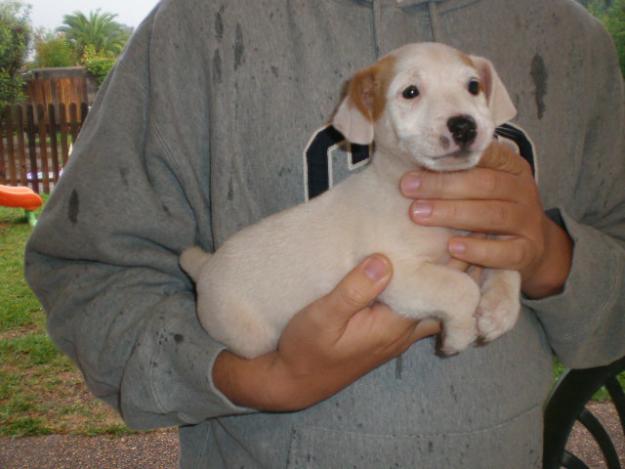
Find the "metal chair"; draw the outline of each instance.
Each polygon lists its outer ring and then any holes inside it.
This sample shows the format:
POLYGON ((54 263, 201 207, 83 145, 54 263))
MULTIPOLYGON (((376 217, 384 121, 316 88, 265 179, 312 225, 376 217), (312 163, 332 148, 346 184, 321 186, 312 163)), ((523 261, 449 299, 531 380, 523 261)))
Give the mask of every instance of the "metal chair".
POLYGON ((577 456, 564 449, 576 420, 579 421, 589 432, 597 443, 607 464, 607 469, 621 469, 619 458, 611 437, 598 419, 585 407, 597 390, 605 386, 618 414, 621 425, 621 429, 625 436, 625 393, 617 378, 619 374, 625 370, 625 356, 611 364, 603 367, 581 370, 571 370, 564 374, 558 382, 545 410, 545 417, 543 465, 543 469, 588 469, 587 465, 577 456))

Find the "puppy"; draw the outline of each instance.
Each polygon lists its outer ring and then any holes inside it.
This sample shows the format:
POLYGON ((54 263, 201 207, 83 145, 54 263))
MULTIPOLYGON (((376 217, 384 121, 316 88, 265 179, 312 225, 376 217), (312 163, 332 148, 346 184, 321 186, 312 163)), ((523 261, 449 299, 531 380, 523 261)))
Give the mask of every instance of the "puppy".
POLYGON ((436 171, 453 171, 471 168, 478 163, 483 152, 493 139, 495 127, 514 117, 516 111, 501 81, 490 62, 484 58, 469 56, 443 44, 421 43, 407 45, 392 52, 370 67, 358 72, 349 83, 346 95, 331 122, 351 142, 361 144, 375 143, 375 151, 369 166, 313 200, 271 216, 235 234, 212 255, 196 247, 185 250, 180 258, 181 266, 197 284, 199 320, 211 336, 241 356, 251 358, 275 349, 283 328, 294 314, 329 291, 358 263, 369 254, 379 252, 389 257, 394 269, 393 279, 378 299, 400 314, 413 318, 436 318, 443 322, 442 353, 453 354, 464 349, 478 338, 491 341, 513 327, 520 309, 520 276, 518 272, 486 269, 479 286, 468 274, 445 267, 448 258, 447 243, 454 232, 450 229, 417 226, 407 217, 408 202, 398 191, 398 182, 404 173, 419 166, 436 171))

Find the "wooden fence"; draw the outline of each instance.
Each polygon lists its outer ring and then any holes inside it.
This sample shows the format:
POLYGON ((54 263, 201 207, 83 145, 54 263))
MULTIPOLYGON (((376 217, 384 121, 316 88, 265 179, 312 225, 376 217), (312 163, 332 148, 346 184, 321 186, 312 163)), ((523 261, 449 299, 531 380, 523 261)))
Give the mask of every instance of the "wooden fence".
POLYGON ((20 105, 5 108, 0 115, 0 184, 30 186, 36 193, 49 193, 61 176, 62 170, 69 158, 71 146, 75 141, 88 112, 88 105, 84 103, 79 106, 71 103, 67 108, 64 104, 44 106, 20 105))

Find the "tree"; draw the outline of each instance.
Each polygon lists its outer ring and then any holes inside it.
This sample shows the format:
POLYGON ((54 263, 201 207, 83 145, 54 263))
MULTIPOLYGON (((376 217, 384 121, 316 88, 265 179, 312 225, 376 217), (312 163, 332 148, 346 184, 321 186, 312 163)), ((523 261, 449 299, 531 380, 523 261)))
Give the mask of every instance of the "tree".
POLYGON ((78 59, 74 51, 63 34, 55 33, 43 30, 39 30, 35 35, 35 54, 34 65, 41 68, 50 67, 68 67, 78 64, 78 59))
POLYGON ((88 16, 81 12, 77 11, 70 15, 64 15, 63 25, 56 30, 63 33, 69 44, 73 47, 81 61, 88 47, 90 45, 97 56, 108 57, 115 57, 121 52, 132 32, 131 28, 123 25, 115 21, 117 15, 109 13, 102 12, 98 10, 90 12, 88 16))
POLYGON ((64 25, 57 29, 66 39, 75 52, 79 61, 95 79, 99 85, 106 77, 113 66, 116 58, 121 52, 132 33, 132 29, 115 21, 117 15, 104 12, 98 10, 90 12, 88 16, 78 11, 70 15, 64 15, 64 25))
POLYGON ((11 104, 22 98, 23 80, 21 76, 21 69, 26 59, 31 36, 30 19, 29 21, 30 7, 17 0, 0 0, 0 106, 11 104))

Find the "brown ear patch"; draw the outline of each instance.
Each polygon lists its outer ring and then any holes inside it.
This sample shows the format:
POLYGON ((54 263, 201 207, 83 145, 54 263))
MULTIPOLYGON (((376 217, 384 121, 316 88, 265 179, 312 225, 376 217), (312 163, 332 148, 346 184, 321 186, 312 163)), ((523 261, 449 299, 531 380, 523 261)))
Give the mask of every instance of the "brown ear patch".
MULTIPOLYGON (((491 72, 489 67, 485 63, 482 63, 474 65, 480 77, 480 88, 484 93, 489 102, 491 97, 492 93, 493 80, 491 72)), ((475 64, 475 61, 473 63, 475 64)))
POLYGON ((489 77, 484 74, 483 70, 481 70, 470 56, 461 51, 457 51, 459 55, 462 62, 475 70, 478 74, 480 78, 479 84, 479 88, 480 92, 485 93, 483 94, 489 95, 487 90, 489 86, 489 77))
POLYGON ((386 56, 375 64, 365 69, 358 72, 350 81, 347 91, 350 100, 357 108, 368 120, 373 121, 377 120, 384 110, 386 103, 386 94, 394 72, 394 67, 396 60, 394 56, 386 56))
POLYGON ((466 65, 475 69, 476 67, 473 61, 470 56, 461 51, 457 51, 461 61, 466 65))

